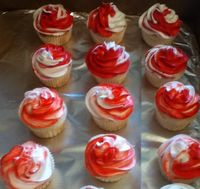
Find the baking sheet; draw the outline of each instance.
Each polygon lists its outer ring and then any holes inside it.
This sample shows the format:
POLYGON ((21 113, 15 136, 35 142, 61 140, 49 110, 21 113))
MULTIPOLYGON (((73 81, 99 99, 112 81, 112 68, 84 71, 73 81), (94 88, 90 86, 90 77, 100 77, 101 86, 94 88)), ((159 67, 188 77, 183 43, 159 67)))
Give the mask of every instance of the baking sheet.
MULTIPOLYGON (((167 183, 162 177, 157 167, 156 154, 156 148, 164 141, 175 134, 164 130, 160 128, 154 119, 153 100, 155 89, 149 85, 143 77, 143 56, 148 47, 143 41, 137 23, 138 17, 134 16, 127 16, 128 25, 124 40, 122 44, 130 54, 132 64, 127 79, 124 84, 127 89, 131 92, 135 100, 135 110, 131 117, 127 127, 115 133, 124 137, 130 141, 135 147, 137 155, 137 165, 127 176, 120 181, 115 183, 104 183, 97 180, 90 176, 85 169, 83 161, 84 149, 87 142, 91 137, 98 134, 105 133, 105 131, 99 129, 93 122, 89 113, 86 109, 84 102, 84 98, 87 91, 96 84, 84 65, 84 55, 93 44, 85 24, 87 16, 85 13, 74 13, 75 20, 72 39, 65 46, 72 54, 74 59, 73 64, 72 76, 68 85, 58 89, 59 93, 64 98, 68 108, 68 121, 66 121, 66 127, 63 133, 51 139, 40 139, 31 134, 27 128, 20 122, 17 113, 19 104, 23 98, 24 92, 31 89, 43 86, 33 73, 31 66, 31 57, 36 48, 42 44, 33 28, 32 23, 32 10, 22 10, 24 11, 4 12, 0 15, 0 39, 1 43, 0 50, 0 149, 0 156, 7 152, 12 146, 29 140, 33 140, 48 147, 53 153, 56 165, 55 175, 53 181, 47 189, 78 189, 82 186, 91 184, 108 189, 158 189, 162 186, 167 183)), ((196 43, 191 36, 191 44, 187 47, 188 38, 184 42, 185 32, 190 36, 190 32, 184 29, 182 35, 177 41, 178 45, 184 46, 189 53, 194 54, 194 61, 197 56, 196 51, 196 47, 190 46, 196 43), (194 51, 189 50, 194 48, 194 51)), ((194 69, 194 62, 191 62, 190 66, 182 81, 187 82, 189 78, 198 89, 198 80, 196 80, 196 69, 194 69)), ((185 132, 196 136, 200 136, 200 130, 199 122, 196 120, 191 128, 188 128, 185 132)), ((5 189, 4 183, 0 182, 0 188, 5 189)))

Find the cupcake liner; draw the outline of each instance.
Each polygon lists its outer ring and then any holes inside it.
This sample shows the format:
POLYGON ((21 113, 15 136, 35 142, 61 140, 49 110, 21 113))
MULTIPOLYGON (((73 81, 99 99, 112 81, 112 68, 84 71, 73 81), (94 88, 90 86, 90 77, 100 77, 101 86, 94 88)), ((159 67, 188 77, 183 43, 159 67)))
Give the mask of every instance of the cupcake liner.
POLYGON ((90 29, 90 33, 93 39, 93 41, 97 43, 110 42, 114 41, 118 44, 122 41, 126 30, 126 26, 123 31, 111 34, 113 35, 109 37, 104 37, 99 35, 99 34, 95 33, 91 30, 90 29))
POLYGON ((166 114, 162 112, 156 108, 156 118, 160 125, 164 128, 171 131, 177 131, 182 130, 190 124, 196 116, 197 115, 195 115, 191 117, 182 119, 178 119, 171 117, 166 114))
POLYGON ((97 179, 104 182, 116 182, 122 179, 127 173, 119 175, 108 177, 94 177, 97 179))
POLYGON ((128 119, 128 118, 124 120, 116 120, 116 121, 105 119, 101 118, 103 119, 99 119, 95 117, 93 117, 94 120, 97 125, 102 129, 103 129, 107 131, 116 131, 121 129, 127 125, 128 119))
POLYGON ((143 39, 149 46, 153 47, 160 44, 160 45, 162 44, 169 45, 173 42, 174 38, 175 37, 171 37, 166 39, 167 38, 162 38, 161 36, 154 34, 150 34, 146 32, 143 30, 142 31, 142 35, 143 39))
POLYGON ((97 76, 93 75, 93 76, 98 83, 108 83, 115 84, 119 84, 123 83, 126 78, 128 71, 122 74, 120 74, 114 77, 110 78, 101 78, 97 76))
POLYGON ((57 36, 49 35, 42 34, 38 32, 37 33, 41 40, 45 43, 50 43, 56 45, 62 45, 68 42, 71 37, 72 33, 72 29, 68 30, 70 31, 67 31, 62 35, 57 36))

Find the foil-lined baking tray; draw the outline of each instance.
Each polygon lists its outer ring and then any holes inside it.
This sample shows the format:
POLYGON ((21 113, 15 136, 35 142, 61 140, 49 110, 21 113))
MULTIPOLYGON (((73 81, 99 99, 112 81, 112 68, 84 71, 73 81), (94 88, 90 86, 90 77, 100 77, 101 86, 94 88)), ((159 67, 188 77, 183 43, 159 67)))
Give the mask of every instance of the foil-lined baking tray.
MULTIPOLYGON (((143 59, 145 51, 149 48, 143 41, 137 24, 138 16, 127 16, 128 27, 122 45, 124 45, 129 53, 132 61, 131 67, 127 78, 124 85, 133 95, 135 102, 135 110, 131 117, 127 126, 123 129, 115 133, 125 137, 135 147, 137 155, 137 164, 128 175, 118 182, 112 183, 103 183, 90 176, 85 169, 84 164, 84 151, 86 144, 91 137, 105 132, 97 127, 92 120, 90 115, 85 106, 84 100, 86 92, 96 84, 87 69, 84 63, 84 58, 87 51, 93 44, 86 26, 87 13, 73 13, 75 23, 74 23, 72 39, 64 46, 73 54, 73 64, 72 75, 68 85, 58 89, 59 93, 64 99, 68 108, 68 113, 65 130, 59 135, 51 139, 40 139, 33 135, 20 121, 17 114, 19 105, 25 92, 34 88, 43 86, 33 73, 31 65, 31 58, 34 51, 42 44, 32 26, 32 10, 22 10, 24 11, 2 12, 0 16, 0 39, 1 43, 0 50, 0 156, 7 152, 13 146, 24 142, 28 140, 32 140, 48 147, 54 155, 56 168, 53 180, 48 189, 78 189, 82 186, 87 185, 94 185, 108 189, 158 189, 168 182, 161 175, 157 165, 156 156, 156 149, 162 142, 177 133, 169 132, 161 128, 154 119, 153 97, 156 89, 150 86, 143 76, 143 59)), ((179 37, 175 43, 183 48, 192 57, 185 75, 182 80, 184 83, 191 82, 198 89, 200 88, 198 74, 198 56, 195 38, 187 28, 183 28, 179 37)), ((196 137, 200 137, 200 115, 191 126, 184 132, 196 137)), ((0 182, 0 188, 5 189, 4 183, 0 182)))

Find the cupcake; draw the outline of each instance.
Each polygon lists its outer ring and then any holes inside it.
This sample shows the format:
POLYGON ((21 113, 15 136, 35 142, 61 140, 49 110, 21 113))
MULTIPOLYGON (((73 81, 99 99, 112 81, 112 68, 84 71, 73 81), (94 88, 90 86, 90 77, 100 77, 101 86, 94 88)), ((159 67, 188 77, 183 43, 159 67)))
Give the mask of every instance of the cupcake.
POLYGON ((55 5, 51 4, 49 4, 41 7, 34 12, 33 17, 34 21, 33 22, 33 26, 41 40, 45 43, 51 43, 57 45, 62 45, 68 42, 71 36, 72 32, 73 20, 73 16, 71 16, 69 11, 65 10, 65 8, 60 4, 55 5))
POLYGON ((195 189, 195 188, 189 185, 181 183, 176 183, 168 185, 162 187, 161 189, 195 189))
POLYGON ((129 55, 125 50, 125 48, 119 45, 115 44, 115 42, 107 42, 109 43, 104 42, 104 43, 96 45, 90 49, 86 56, 85 62, 89 70, 98 83, 114 83, 118 84, 122 83, 125 79, 129 69, 131 62, 129 55))
POLYGON ((132 145, 124 138, 120 136, 112 134, 101 134, 91 138, 87 144, 85 151, 85 165, 87 170, 91 175, 100 180, 106 182, 112 182, 120 180, 123 176, 124 176, 135 166, 136 162, 136 156, 135 151, 132 145))
POLYGON ((200 97, 197 93, 196 95, 194 88, 190 85, 185 85, 179 82, 175 81, 171 82, 169 82, 162 86, 156 93, 155 99, 156 113, 156 117, 161 126, 168 130, 175 131, 181 130, 183 129, 191 123, 196 116, 199 110, 200 106, 200 97))
POLYGON ((170 46, 164 45, 161 45, 154 47, 148 51, 147 51, 145 59, 145 75, 148 81, 155 87, 159 87, 168 82, 180 79, 182 75, 183 75, 187 65, 188 58, 186 54, 181 50, 178 48, 170 46))
POLYGON ((140 16, 139 21, 139 28, 140 26, 142 32, 142 36, 145 42, 149 45, 153 47, 159 44, 171 44, 179 32, 182 24, 182 22, 176 14, 174 10, 170 9, 165 5, 163 4, 156 3, 140 16))
POLYGON ((173 137, 162 144, 158 149, 158 157, 160 165, 161 171, 163 174, 169 181, 174 182, 187 183, 191 183, 195 181, 200 178, 200 141, 194 139, 187 135, 180 134, 173 137))
POLYGON ((32 90, 25 93, 24 98, 19 107, 19 111, 18 113, 21 120, 35 135, 42 138, 46 138, 53 137, 60 133, 64 128, 64 123, 66 118, 67 112, 67 108, 63 100, 58 94, 55 90, 44 87, 40 88, 36 88, 32 90))
POLYGON ((71 54, 67 51, 64 48, 64 47, 51 44, 45 44, 36 50, 32 57, 32 65, 34 72, 41 82, 47 86, 52 87, 60 87, 66 84, 68 81, 70 77, 72 62, 71 54))
POLYGON ((120 11, 113 3, 102 3, 101 6, 95 9, 90 12, 88 17, 87 26, 93 39, 95 43, 101 43, 105 41, 115 41, 116 43, 120 43, 123 39, 124 35, 127 25, 125 17, 125 14, 120 11))
POLYGON ((92 115, 93 119, 98 126, 103 129, 107 131, 115 131, 120 129, 126 126, 127 123, 130 116, 134 109, 134 103, 133 99, 131 95, 123 86, 111 84, 102 84, 94 87, 90 89, 86 95, 85 101, 86 105, 87 108, 92 115))
POLYGON ((90 185, 86 185, 88 186, 84 186, 79 189, 104 189, 102 188, 98 188, 94 186, 90 185))
POLYGON ((42 146, 31 141, 29 141, 19 145, 17 145, 11 149, 11 150, 0 159, 0 170, 1 176, 6 185, 10 189, 42 189, 46 188, 51 181, 54 169, 54 161, 53 157, 47 147, 42 146))

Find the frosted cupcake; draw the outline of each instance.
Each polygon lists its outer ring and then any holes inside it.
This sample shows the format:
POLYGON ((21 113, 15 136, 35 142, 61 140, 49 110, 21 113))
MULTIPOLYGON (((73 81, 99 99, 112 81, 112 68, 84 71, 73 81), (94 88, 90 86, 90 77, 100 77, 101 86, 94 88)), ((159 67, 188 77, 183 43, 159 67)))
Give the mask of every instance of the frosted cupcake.
POLYGON ((73 18, 70 13, 69 11, 65 10, 65 8, 60 4, 52 5, 54 4, 48 4, 50 5, 45 5, 41 7, 34 12, 33 16, 34 22, 33 20, 33 25, 37 33, 41 40, 45 43, 51 43, 57 45, 62 45, 68 42, 71 37, 73 24, 73 18))
POLYGON ((145 59, 145 75, 147 79, 153 86, 158 87, 159 87, 168 82, 180 79, 184 73, 185 70, 187 65, 188 58, 186 54, 181 50, 175 47, 164 45, 159 45, 147 51, 145 59))
POLYGON ((68 81, 70 77, 72 62, 71 54, 67 51, 64 48, 64 47, 51 44, 46 44, 37 49, 35 53, 33 54, 32 59, 32 65, 34 72, 41 82, 47 86, 52 87, 60 87, 66 84, 68 81))
POLYGON ((162 187, 161 189, 195 189, 195 188, 189 185, 180 183, 176 183, 168 185, 162 187))
POLYGON ((96 124, 101 128, 107 131, 115 131, 120 129, 126 126, 127 123, 130 116, 134 109, 134 103, 133 99, 131 95, 123 86, 110 84, 103 84, 94 87, 90 89, 86 95, 85 103, 87 108, 92 115, 93 118, 96 124))
POLYGON ((174 182, 187 183, 191 183, 195 181, 200 178, 200 141, 194 139, 187 135, 180 134, 173 137, 162 144, 158 149, 158 155, 161 171, 163 174, 169 181, 174 182))
POLYGON ((181 130, 183 129, 191 123, 196 116, 199 110, 200 106, 200 97, 197 93, 196 95, 194 88, 190 85, 185 85, 179 82, 175 81, 164 84, 156 93, 155 99, 156 113, 156 117, 161 126, 165 128, 166 129, 173 131, 181 130))
POLYGON ((91 138, 87 144, 85 151, 85 165, 87 170, 91 175, 100 180, 106 182, 112 182, 120 180, 120 179, 124 176, 135 166, 136 162, 136 156, 135 151, 132 145, 124 138, 120 136, 112 134, 101 134, 91 138))
POLYGON ((46 188, 51 181, 54 169, 54 162, 53 157, 47 148, 30 141, 14 147, 6 154, 0 159, 0 170, 1 176, 6 185, 10 189, 42 189, 46 188))
POLYGON ((125 18, 125 14, 120 11, 113 3, 101 3, 103 4, 99 7, 90 12, 88 17, 87 26, 93 39, 95 43, 101 43, 105 41, 115 41, 116 43, 120 43, 123 39, 127 24, 125 18))
POLYGON ((145 12, 140 16, 139 21, 139 28, 140 26, 142 32, 142 36, 145 42, 149 45, 153 47, 159 44, 171 44, 172 42, 178 34, 179 33, 182 22, 176 14, 174 10, 170 9, 165 5, 163 4, 156 3, 156 4, 152 6, 145 12))
POLYGON ((104 189, 102 188, 98 188, 94 186, 90 185, 86 185, 88 186, 84 186, 79 189, 104 189))
POLYGON ((64 128, 64 123, 66 118, 67 112, 67 108, 63 100, 58 94, 55 90, 49 89, 45 87, 41 87, 43 88, 36 88, 32 90, 25 93, 24 98, 20 105, 18 114, 22 122, 37 136, 42 138, 46 138, 53 137, 60 133, 64 128))
POLYGON ((86 56, 85 62, 86 62, 88 69, 91 73, 98 83, 114 83, 118 84, 122 83, 125 79, 129 69, 131 62, 129 55, 125 50, 126 49, 122 46, 115 44, 115 42, 107 42, 109 43, 104 42, 104 43, 96 45, 90 49, 86 56))

